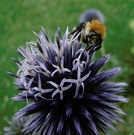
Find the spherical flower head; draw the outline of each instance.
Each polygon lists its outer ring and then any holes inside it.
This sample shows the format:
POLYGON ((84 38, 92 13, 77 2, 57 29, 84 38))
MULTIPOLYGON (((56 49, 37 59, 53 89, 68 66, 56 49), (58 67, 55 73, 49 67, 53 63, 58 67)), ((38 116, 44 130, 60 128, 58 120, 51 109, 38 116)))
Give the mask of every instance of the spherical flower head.
POLYGON ((48 33, 43 28, 38 35, 37 42, 33 42, 27 43, 26 48, 21 47, 17 50, 22 57, 18 60, 20 61, 14 59, 19 68, 19 69, 16 75, 9 73, 17 78, 15 82, 18 86, 20 91, 20 93, 12 99, 17 100, 25 101, 29 104, 16 113, 16 117, 26 116, 30 115, 34 115, 24 126, 22 132, 27 133, 32 132, 33 134, 44 135, 97 135, 101 132, 108 134, 107 128, 115 129, 112 124, 122 120, 119 118, 118 113, 123 114, 125 113, 122 110, 116 107, 111 103, 127 102, 127 99, 123 97, 118 95, 118 94, 122 92, 127 84, 122 82, 120 83, 116 83, 107 81, 114 76, 120 71, 120 67, 116 67, 102 72, 99 71, 102 67, 109 59, 110 55, 106 55, 106 56, 96 61, 92 60, 94 55, 93 48, 86 49, 81 47, 81 43, 76 39, 79 35, 74 34, 71 38, 68 38, 68 28, 65 33, 62 37, 59 29, 55 37, 53 43, 48 33))
POLYGON ((91 22, 93 20, 98 20, 102 23, 104 24, 105 23, 105 19, 103 14, 100 10, 96 9, 88 9, 82 13, 79 19, 79 22, 91 22))

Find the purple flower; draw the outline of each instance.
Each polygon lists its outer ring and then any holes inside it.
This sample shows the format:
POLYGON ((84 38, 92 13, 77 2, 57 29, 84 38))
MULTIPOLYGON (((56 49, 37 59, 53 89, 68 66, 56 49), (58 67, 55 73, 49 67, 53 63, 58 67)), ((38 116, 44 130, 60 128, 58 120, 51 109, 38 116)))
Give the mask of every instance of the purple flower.
POLYGON ((79 19, 80 24, 82 22, 90 22, 95 19, 95 20, 99 20, 100 22, 104 24, 105 23, 105 19, 103 14, 100 10, 96 9, 88 9, 84 11, 81 15, 79 19))
POLYGON ((15 82, 20 93, 12 99, 17 100, 26 101, 28 105, 16 113, 16 117, 32 115, 34 116, 24 125, 22 132, 27 133, 33 132, 33 134, 44 135, 97 135, 101 132, 108 134, 107 128, 114 129, 112 124, 122 120, 119 118, 118 114, 125 114, 122 110, 116 107, 113 103, 125 102, 129 101, 122 96, 117 95, 124 91, 123 87, 128 85, 124 82, 116 83, 108 81, 111 78, 116 75, 120 70, 119 66, 102 72, 98 72, 101 68, 109 59, 110 55, 106 55, 106 56, 96 61, 93 61, 94 52, 90 53, 91 49, 87 50, 81 47, 81 43, 77 39, 77 35, 72 36, 70 40, 68 37, 68 28, 62 38, 61 34, 59 29, 55 37, 53 43, 48 33, 42 28, 41 32, 38 35, 37 42, 33 42, 27 43, 26 48, 20 47, 17 52, 22 56, 19 60, 14 60, 19 68, 19 69, 16 75, 9 73, 17 78, 15 82))

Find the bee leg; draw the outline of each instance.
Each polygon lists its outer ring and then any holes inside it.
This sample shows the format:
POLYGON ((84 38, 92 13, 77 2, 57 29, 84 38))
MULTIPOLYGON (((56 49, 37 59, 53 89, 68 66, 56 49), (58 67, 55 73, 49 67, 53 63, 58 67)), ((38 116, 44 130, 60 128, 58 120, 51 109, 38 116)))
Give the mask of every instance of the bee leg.
POLYGON ((90 52, 88 53, 91 54, 96 51, 100 49, 101 48, 101 44, 95 45, 97 44, 93 44, 85 48, 85 50, 90 52))
POLYGON ((93 52, 99 50, 101 47, 102 39, 100 38, 98 42, 97 40, 97 42, 92 48, 92 50, 93 52))
POLYGON ((82 29, 83 28, 85 23, 83 22, 78 25, 69 33, 70 35, 76 33, 74 32, 78 32, 79 33, 82 29))
POLYGON ((74 33, 74 39, 80 32, 80 35, 78 37, 78 41, 81 41, 81 35, 82 37, 81 32, 83 28, 84 26, 85 28, 85 23, 83 22, 81 23, 74 28, 68 35, 69 38, 71 38, 71 37, 74 33))
POLYGON ((85 48, 86 51, 90 50, 94 45, 89 45, 88 42, 85 48))
POLYGON ((88 42, 85 48, 86 51, 92 50, 94 48, 94 44, 90 44, 88 42))
POLYGON ((101 47, 101 43, 100 45, 94 46, 93 50, 91 51, 96 51, 100 49, 101 47))

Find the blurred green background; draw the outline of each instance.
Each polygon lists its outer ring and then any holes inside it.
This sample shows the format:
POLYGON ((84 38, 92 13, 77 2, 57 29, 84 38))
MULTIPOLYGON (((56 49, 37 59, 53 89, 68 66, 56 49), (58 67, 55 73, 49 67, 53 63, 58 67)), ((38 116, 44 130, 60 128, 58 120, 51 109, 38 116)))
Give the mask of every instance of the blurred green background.
MULTIPOLYGON (((106 22, 107 31, 107 35, 104 44, 106 53, 111 53, 111 58, 107 65, 105 65, 105 69, 111 68, 115 66, 122 66, 122 72, 113 80, 118 81, 124 81, 130 84, 123 96, 130 98, 130 102, 126 104, 121 104, 118 106, 126 112, 127 116, 123 116, 124 123, 117 123, 119 124, 114 126, 117 128, 118 132, 110 131, 112 135, 130 135, 134 130, 134 73, 134 0, 104 0, 102 1, 96 0, 49 0, 2 0, 0 2, 0 134, 3 134, 3 127, 7 125, 7 120, 11 120, 12 115, 20 108, 25 105, 24 103, 12 101, 10 98, 17 94, 16 87, 13 83, 14 78, 10 76, 5 72, 9 71, 15 73, 16 73, 18 69, 14 62, 10 59, 13 57, 18 59, 18 55, 16 51, 19 46, 25 46, 26 41, 36 40, 36 38, 32 31, 39 32, 42 26, 49 30, 50 34, 53 36, 59 25, 63 34, 67 26, 69 26, 70 30, 79 23, 79 17, 81 13, 90 8, 96 8, 100 10, 104 14, 106 22)), ((101 57, 101 51, 97 51, 97 57, 101 57)))

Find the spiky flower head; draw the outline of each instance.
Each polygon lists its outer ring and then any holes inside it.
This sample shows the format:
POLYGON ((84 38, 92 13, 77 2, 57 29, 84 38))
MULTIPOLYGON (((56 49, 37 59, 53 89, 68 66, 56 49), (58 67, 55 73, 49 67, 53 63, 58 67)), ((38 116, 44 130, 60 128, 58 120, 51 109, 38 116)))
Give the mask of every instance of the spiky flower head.
POLYGON ((98 20, 102 23, 104 24, 105 23, 105 19, 103 14, 100 10, 96 9, 88 9, 82 13, 79 19, 79 22, 91 22, 93 20, 98 20))
POLYGON ((9 73, 16 77, 16 84, 19 86, 20 93, 12 99, 17 100, 25 101, 29 104, 16 113, 16 117, 31 115, 35 115, 24 125, 22 132, 26 133, 33 132, 33 134, 37 133, 39 135, 97 135, 101 132, 108 134, 107 128, 115 129, 112 124, 122 120, 119 117, 117 113, 124 114, 122 110, 114 106, 112 103, 127 102, 127 99, 117 94, 123 91, 123 87, 127 84, 122 82, 120 83, 109 82, 108 80, 114 76, 120 71, 120 67, 116 67, 102 72, 99 71, 104 64, 109 60, 110 55, 106 55, 106 56, 96 61, 92 60, 94 53, 92 50, 93 48, 86 49, 81 47, 81 43, 77 39, 77 35, 75 34, 70 38, 68 38, 68 28, 65 33, 62 37, 59 29, 56 35, 53 43, 48 33, 43 28, 38 35, 37 42, 33 42, 27 43, 26 48, 21 47, 17 50, 22 57, 18 60, 20 61, 14 59, 19 68, 19 69, 16 75, 9 73))

